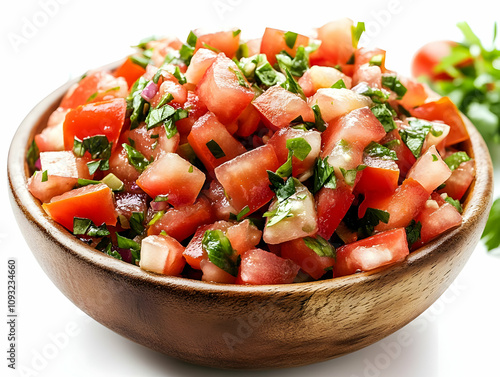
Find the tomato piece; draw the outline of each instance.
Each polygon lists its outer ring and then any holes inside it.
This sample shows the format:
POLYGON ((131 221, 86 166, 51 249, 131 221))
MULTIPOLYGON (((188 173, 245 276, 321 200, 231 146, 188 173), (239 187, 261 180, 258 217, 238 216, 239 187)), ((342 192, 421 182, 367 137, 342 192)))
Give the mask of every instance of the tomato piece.
POLYGON ((222 31, 218 32, 199 35, 196 44, 195 49, 198 50, 202 48, 209 49, 213 49, 223 53, 229 58, 232 59, 235 55, 239 47, 240 37, 240 33, 237 33, 236 30, 229 30, 227 31, 222 31))
POLYGON ((431 102, 427 102, 420 106, 410 110, 410 113, 417 118, 433 121, 441 121, 450 126, 450 131, 445 141, 445 146, 449 146, 469 139, 469 135, 466 128, 464 121, 456 105, 447 97, 442 97, 439 99, 431 102))
POLYGON ((353 21, 347 18, 343 18, 338 20, 330 22, 324 25, 317 30, 317 36, 321 43, 320 47, 310 55, 310 65, 316 65, 314 64, 332 66, 341 65, 347 63, 353 54, 354 50, 352 38, 352 33, 353 21))
POLYGON ((425 204, 429 194, 425 188, 418 182, 412 178, 408 178, 393 192, 382 193, 371 191, 366 193, 365 198, 359 207, 358 213, 358 217, 362 218, 365 214, 367 208, 372 208, 382 210, 388 212, 390 216, 389 220, 387 224, 380 222, 374 230, 381 231, 408 226, 411 221, 418 214, 425 204))
POLYGON ((179 84, 175 78, 175 80, 166 80, 162 82, 159 88, 157 93, 151 101, 150 103, 153 108, 157 106, 165 95, 169 92, 173 98, 171 102, 168 103, 171 105, 178 104, 183 105, 187 101, 188 97, 188 92, 185 86, 179 84))
POLYGON ((64 135, 64 145, 66 150, 72 150, 75 137, 82 141, 86 137, 101 135, 106 136, 109 142, 113 144, 112 150, 116 149, 117 142, 124 124, 127 105, 125 99, 116 99, 112 100, 84 105, 72 110, 66 115, 63 127, 64 135))
POLYGON ((278 85, 276 85, 267 90, 253 101, 253 104, 260 114, 262 120, 267 127, 272 130, 278 130, 287 126, 295 119, 300 116, 306 121, 314 121, 314 115, 311 109, 303 99, 278 85))
POLYGON ((287 40, 285 37, 285 31, 277 29, 270 28, 266 28, 261 41, 260 50, 261 53, 266 54, 268 60, 271 65, 274 65, 277 61, 275 56, 284 50, 293 57, 295 57, 298 46, 302 46, 307 47, 309 44, 309 37, 299 34, 297 36, 292 47, 287 44, 287 40))
POLYGON ((263 240, 268 244, 278 244, 295 239, 313 235, 317 233, 318 229, 317 215, 313 196, 305 186, 295 180, 295 193, 288 198, 284 204, 278 202, 278 199, 274 199, 269 207, 268 212, 274 212, 286 204, 290 208, 287 216, 276 223, 271 223, 273 216, 267 217, 266 224, 263 235, 263 240))
POLYGON ((46 129, 45 127, 40 134, 35 135, 35 141, 38 147, 40 152, 51 151, 60 151, 64 150, 64 141, 63 126, 66 115, 70 110, 59 107, 51 114, 48 120, 46 129))
POLYGON ((240 115, 237 120, 237 124, 238 128, 236 131, 236 135, 243 137, 247 137, 251 135, 256 132, 260 124, 261 119, 260 118, 260 113, 256 109, 252 103, 247 106, 247 107, 240 115))
POLYGON ((148 228, 148 235, 159 234, 163 230, 169 235, 180 242, 195 233, 196 229, 200 226, 210 223, 214 221, 213 215, 209 200, 205 196, 200 196, 194 204, 176 208, 169 208, 162 217, 148 228))
POLYGON ((402 105, 405 109, 410 109, 414 107, 420 106, 425 103, 429 95, 424 84, 420 83, 416 79, 398 75, 398 78, 407 90, 402 99, 398 100, 398 103, 402 105))
POLYGON ((197 120, 193 126, 190 133, 187 138, 196 155, 203 163, 210 173, 218 166, 246 152, 246 148, 229 133, 227 129, 217 118, 213 113, 209 112, 197 120))
POLYGON ((272 146, 265 145, 247 152, 219 166, 215 170, 215 174, 218 180, 224 188, 231 204, 239 213, 245 206, 249 206, 249 213, 252 213, 261 207, 272 199, 274 194, 269 187, 270 182, 267 174, 267 170, 276 171, 280 165, 277 157, 272 146))
POLYGON ((330 239, 337 228, 353 202, 355 197, 352 193, 352 188, 342 181, 338 181, 335 189, 323 187, 316 195, 317 212, 318 220, 318 234, 327 240, 330 239))
POLYGON ((213 63, 207 70, 203 77, 198 84, 196 91, 199 97, 205 104, 210 111, 212 111, 223 124, 230 123, 238 118, 238 117, 250 103, 254 96, 254 92, 235 63, 223 54, 219 54, 213 63))
POLYGON ((308 99, 309 106, 319 105, 322 117, 325 122, 330 123, 338 117, 346 114, 356 109, 371 105, 372 103, 371 99, 367 96, 359 94, 348 89, 338 89, 327 88, 323 89, 319 89, 313 96, 308 99))
POLYGON ((60 107, 66 109, 73 109, 85 104, 107 100, 114 98, 125 98, 128 94, 128 85, 124 78, 114 76, 104 71, 97 71, 86 76, 82 79, 69 90, 61 101, 60 107))
POLYGON ((171 153, 176 152, 178 145, 179 145, 180 135, 177 133, 170 138, 167 137, 164 127, 160 127, 152 128, 148 130, 145 124, 141 124, 140 126, 132 130, 128 130, 122 133, 120 141, 127 142, 132 139, 134 148, 143 154, 148 160, 155 159, 162 153, 171 153))
POLYGON ((335 264, 335 258, 333 257, 319 256, 315 251, 308 247, 303 238, 300 238, 281 244, 281 258, 289 259, 296 263, 304 271, 316 280, 320 279, 325 273, 327 269, 331 269, 335 264))
POLYGON ((200 267, 203 273, 201 280, 204 281, 220 283, 228 284, 232 284, 236 282, 236 277, 230 274, 217 266, 207 259, 203 259, 200 263, 200 267))
POLYGON ((293 155, 292 160, 292 175, 302 181, 308 178, 312 175, 316 159, 319 156, 321 147, 321 134, 317 131, 311 130, 307 131, 287 127, 282 129, 275 133, 269 140, 268 144, 274 148, 280 164, 284 164, 288 158, 289 151, 286 146, 287 140, 291 139, 302 138, 312 147, 309 153, 302 161, 293 155))
POLYGON ((86 218, 92 220, 94 224, 99 225, 104 223, 108 225, 115 225, 117 221, 112 191, 107 185, 101 183, 96 185, 89 185, 66 192, 61 195, 53 197, 49 203, 42 204, 44 209, 52 219, 65 227, 72 232, 73 229, 73 221, 74 217, 86 218))
POLYGON ((361 271, 368 271, 380 267, 402 261, 409 253, 406 235, 405 228, 396 229, 380 233, 375 235, 338 248, 336 253, 335 276, 343 276, 352 274, 361 271))
POLYGON ((396 152, 397 158, 396 163, 399 169, 401 178, 406 177, 407 173, 412 167, 416 160, 414 156, 411 151, 402 140, 398 130, 398 128, 387 133, 385 137, 379 143, 386 146, 390 149, 396 152))
POLYGON ((422 210, 415 219, 415 221, 420 222, 422 226, 420 236, 420 240, 415 243, 412 248, 417 248, 427 243, 449 229, 460 226, 462 222, 462 217, 455 207, 446 202, 439 203, 436 199, 437 194, 432 196, 432 199, 429 199, 422 210))
POLYGON ((226 231, 226 237, 230 240, 232 248, 236 251, 237 254, 242 255, 249 250, 254 249, 259 243, 262 237, 262 231, 261 231, 247 219, 240 222, 229 227, 226 231))
POLYGON ((117 68, 114 72, 114 77, 121 77, 125 79, 130 89, 134 84, 146 71, 143 67, 135 63, 128 57, 122 64, 121 66, 117 68))
POLYGON ((132 165, 129 162, 127 151, 126 151, 121 144, 115 151, 113 151, 109 160, 109 165, 110 167, 109 172, 114 174, 117 177, 124 182, 128 183, 132 183, 136 181, 140 176, 140 172, 132 165))
POLYGON ((288 259, 284 259, 274 254, 261 249, 254 249, 247 252, 242 256, 238 280, 242 284, 251 284, 255 285, 264 284, 287 284, 292 283, 301 268, 292 261, 288 259))
POLYGON ((162 195, 168 196, 168 202, 176 208, 182 206, 194 204, 205 182, 205 174, 186 160, 175 153, 165 153, 147 167, 137 180, 137 184, 152 198, 162 195))
POLYGON ((390 192, 395 191, 398 186, 399 174, 399 170, 395 161, 372 157, 364 157, 363 164, 367 166, 362 171, 361 177, 355 187, 355 192, 364 194, 369 191, 390 192))
POLYGON ((316 93, 318 89, 325 88, 329 88, 339 80, 343 80, 347 89, 351 88, 352 79, 337 69, 332 67, 319 66, 315 65, 308 69, 298 81, 299 85, 303 88, 304 94, 308 97, 316 93))
POLYGON ((197 85, 207 70, 215 60, 218 54, 211 50, 204 48, 200 48, 195 52, 187 69, 185 76, 188 83, 197 85))
MULTIPOLYGON (((177 121, 176 126, 181 138, 180 140, 180 144, 184 144, 187 140, 187 136, 188 136, 194 123, 202 116, 208 112, 207 108, 205 105, 194 92, 188 91, 187 99, 183 106, 188 112, 188 117, 177 121)), ((173 107, 176 108, 175 104, 173 107)))
POLYGON ((211 203, 214 213, 215 218, 221 220, 229 220, 230 213, 237 214, 237 211, 233 208, 225 194, 224 189, 220 183, 216 180, 213 180, 210 184, 209 190, 204 190, 203 192, 209 199, 211 203))
POLYGON ((383 74, 386 70, 385 65, 386 55, 386 51, 382 49, 378 48, 372 48, 360 47, 354 51, 354 71, 356 71, 362 66, 366 64, 370 64, 370 63, 374 57, 380 57, 380 64, 379 66, 383 74))
POLYGON ((416 162, 407 174, 407 178, 412 178, 419 182, 427 191, 430 194, 450 177, 451 171, 446 163, 442 159, 435 146, 431 146, 416 162))
POLYGON ((460 164, 456 169, 452 171, 451 175, 444 183, 445 187, 437 192, 441 193, 445 193, 449 196, 456 200, 461 200, 463 196, 469 187, 473 180, 475 175, 475 164, 474 160, 470 160, 460 164))
POLYGON ((146 214, 147 208, 148 196, 144 193, 134 193, 125 191, 115 193, 115 206, 119 221, 121 226, 126 229, 130 229, 130 224, 128 221, 134 213, 141 213, 146 214))
POLYGON ((170 236, 160 235, 161 236, 151 235, 143 239, 141 243, 141 252, 140 267, 145 270, 161 274, 172 276, 180 276, 185 264, 185 261, 182 255, 184 248, 179 242, 170 236))

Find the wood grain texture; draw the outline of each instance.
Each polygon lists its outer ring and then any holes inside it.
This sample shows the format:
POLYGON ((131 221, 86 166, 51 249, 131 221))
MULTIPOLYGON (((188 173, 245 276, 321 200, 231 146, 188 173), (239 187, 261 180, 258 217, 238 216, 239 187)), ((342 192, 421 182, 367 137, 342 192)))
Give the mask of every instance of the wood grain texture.
POLYGON ((463 267, 478 242, 487 218, 492 198, 492 167, 487 148, 475 128, 467 121, 471 140, 461 146, 474 156, 476 163, 476 177, 467 195, 462 226, 445 234, 412 254, 403 262, 373 271, 324 281, 289 285, 251 286, 223 285, 152 274, 103 254, 78 241, 63 228, 51 220, 27 190, 26 150, 34 135, 41 130, 68 86, 64 86, 50 95, 35 108, 22 123, 13 139, 9 153, 8 174, 12 206, 23 235, 42 268, 60 290, 77 306, 104 325, 129 339, 170 356, 194 363, 219 368, 272 368, 297 366, 322 361, 349 353, 376 342, 404 326, 426 310, 449 286, 463 267))

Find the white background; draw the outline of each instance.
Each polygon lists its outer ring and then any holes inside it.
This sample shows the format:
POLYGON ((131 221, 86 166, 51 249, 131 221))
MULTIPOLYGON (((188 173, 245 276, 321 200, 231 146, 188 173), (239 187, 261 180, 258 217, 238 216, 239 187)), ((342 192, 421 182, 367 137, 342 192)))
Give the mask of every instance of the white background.
MULTIPOLYGON (((16 257, 18 268, 18 316, 17 372, 6 368, 7 335, 6 316, 0 331, 0 375, 25 376, 75 377, 92 376, 208 376, 231 375, 252 376, 263 373, 252 371, 220 371, 186 364, 149 350, 117 335, 85 315, 58 291, 41 270, 24 241, 13 218, 7 196, 6 161, 10 141, 18 125, 34 105, 67 80, 79 76, 87 70, 121 58, 131 52, 130 46, 147 36, 173 34, 184 40, 191 28, 204 27, 215 30, 235 26, 241 28, 243 38, 259 37, 267 26, 305 33, 331 20, 344 16, 367 23, 366 44, 387 49, 387 67, 408 74, 413 52, 425 42, 436 39, 461 39, 455 23, 466 19, 484 40, 491 40, 493 23, 500 15, 500 5, 490 1, 350 1, 338 6, 336 1, 263 1, 221 0, 170 2, 164 1, 25 0, 13 2, 2 1, 0 7, 0 109, 0 126, 3 134, 0 140, 0 242, 1 253, 0 271, 0 313, 6 313, 7 258, 16 257)), ((345 357, 301 368, 264 372, 271 376, 340 376, 429 377, 497 375, 500 332, 500 256, 489 254, 479 245, 465 268, 450 289, 426 312, 409 325, 382 341, 345 357)), ((499 152, 495 163, 500 164, 499 152)))

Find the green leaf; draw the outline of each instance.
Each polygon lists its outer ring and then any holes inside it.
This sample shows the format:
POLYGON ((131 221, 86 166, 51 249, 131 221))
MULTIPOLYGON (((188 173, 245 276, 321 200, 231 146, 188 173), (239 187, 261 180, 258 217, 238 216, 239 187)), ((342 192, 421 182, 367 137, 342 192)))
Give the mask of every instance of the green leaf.
POLYGON ((143 212, 133 212, 131 216, 130 215, 129 223, 131 228, 135 233, 136 235, 140 235, 144 232, 145 228, 144 225, 144 221, 145 217, 143 212))
POLYGON ((296 42, 298 34, 294 32, 288 31, 284 33, 284 36, 285 42, 288 48, 292 49, 294 46, 296 42))
POLYGON ((355 169, 351 169, 347 170, 341 167, 340 166, 340 170, 344 178, 344 180, 348 185, 353 186, 356 180, 357 174, 359 172, 366 168, 366 165, 358 165, 355 169))
POLYGON ((202 247, 207 252, 209 260, 215 265, 233 276, 237 276, 238 272, 238 264, 239 260, 237 255, 231 245, 230 241, 222 231, 217 229, 218 230, 206 230, 202 239, 202 247))
POLYGON ((367 237, 373 235, 374 229, 381 221, 386 224, 389 222, 390 216, 389 212, 378 209, 372 208, 367 208, 364 217, 359 221, 358 234, 361 237, 367 237))
POLYGON ((158 126, 168 118, 172 116, 175 112, 176 110, 172 107, 168 105, 164 105, 163 107, 159 108, 152 109, 149 113, 146 119, 146 123, 147 127, 148 130, 157 126, 158 126))
POLYGON ((141 250, 141 244, 138 243, 131 239, 122 236, 118 233, 116 233, 117 245, 119 248, 123 249, 138 250, 136 251, 141 250))
MULTIPOLYGON (((409 127, 399 130, 400 135, 402 140, 410 150, 415 157, 416 158, 420 157, 421 151, 426 137, 429 132, 431 132, 433 126, 432 123, 419 119, 408 120, 409 127)), ((433 131, 435 135, 440 132, 433 131)))
POLYGON ((340 79, 332 85, 331 88, 338 89, 345 89, 347 88, 345 83, 343 79, 340 79))
POLYGON ((383 75, 382 78, 382 86, 383 86, 391 90, 397 94, 397 99, 402 99, 405 94, 406 94, 407 90, 407 89, 400 81, 397 77, 396 75, 383 75))
POLYGON ((285 68, 286 81, 280 85, 282 86, 282 87, 290 92, 299 95, 304 101, 306 98, 302 88, 291 74, 289 70, 285 68))
POLYGON ((380 89, 374 88, 372 88, 365 83, 361 83, 356 86, 356 89, 357 93, 370 97, 374 103, 384 103, 389 99, 389 95, 387 93, 380 89))
POLYGON ((466 152, 462 151, 459 151, 445 158, 444 161, 452 171, 459 167, 461 163, 469 161, 470 159, 466 152))
POLYGON ((381 66, 384 58, 384 55, 382 54, 377 54, 379 55, 374 55, 370 60, 368 65, 381 66))
POLYGON ((356 26, 352 25, 351 29, 352 39, 352 46, 356 49, 357 47, 362 34, 365 30, 365 23, 363 22, 358 22, 356 26))
POLYGON ((309 68, 309 54, 307 50, 304 46, 298 46, 294 59, 285 51, 281 51, 276 57, 279 67, 284 73, 287 68, 293 76, 301 77, 309 68))
POLYGON ((73 222, 73 234, 78 235, 86 235, 92 237, 103 237, 109 235, 110 233, 104 223, 100 226, 96 226, 90 219, 84 218, 74 217, 73 222))
POLYGON ((498 248, 500 245, 500 233, 498 230, 498 224, 500 224, 500 197, 494 201, 489 214, 489 217, 484 230, 481 237, 483 240, 488 251, 498 248))
POLYGON ((412 220, 410 224, 405 228, 407 238, 407 242, 410 247, 421 238, 421 232, 422 224, 419 222, 415 222, 415 220, 412 220))
POLYGON ((249 88, 249 86, 243 74, 240 70, 239 68, 234 69, 233 67, 228 67, 229 71, 233 72, 235 75, 238 81, 239 85, 245 87, 245 88, 249 88))
POLYGON ((45 169, 42 173, 42 175, 41 182, 45 182, 48 181, 48 171, 46 170, 45 169))
POLYGON ((278 72, 273 69, 269 62, 267 62, 255 68, 255 75, 258 83, 267 86, 273 86, 277 84, 280 80, 278 72))
POLYGON ((267 170, 268 177, 271 184, 270 186, 271 190, 275 193, 279 201, 283 201, 287 199, 295 193, 295 184, 293 178, 288 178, 285 182, 280 175, 271 171, 267 170))
POLYGON ((376 116, 383 126, 385 131, 388 132, 392 131, 392 130, 396 129, 396 124, 394 120, 392 111, 386 106, 388 105, 384 103, 382 104, 377 104, 371 108, 372 113, 376 116))
POLYGON ((157 221, 161 219, 165 213, 165 211, 163 210, 161 211, 156 212, 152 219, 149 221, 148 226, 150 226, 154 225, 157 221))
POLYGON ((130 119, 131 123, 130 128, 132 130, 138 127, 139 125, 145 118, 147 110, 146 101, 142 98, 141 93, 144 88, 145 88, 149 81, 141 76, 134 84, 127 99, 127 110, 131 112, 130 119))
POLYGON ((336 188, 336 179, 334 167, 328 164, 328 156, 323 159, 321 157, 317 157, 314 169, 313 188, 313 194, 317 193, 322 187, 334 189, 336 188))
POLYGON ((288 139, 286 142, 286 148, 297 158, 301 161, 303 161, 309 154, 312 149, 311 145, 303 138, 299 137, 300 138, 296 138, 288 139))
POLYGON ((312 109, 315 117, 315 121, 314 125, 317 130, 321 132, 325 131, 327 127, 327 123, 324 121, 322 117, 321 112, 319 105, 316 104, 312 106, 312 109))
POLYGON ((36 162, 39 158, 39 149, 34 139, 33 139, 27 152, 26 158, 30 171, 31 171, 35 170, 35 166, 36 162))
POLYGON ((395 151, 388 148, 375 142, 371 142, 365 149, 364 151, 368 156, 373 157, 381 158, 387 160, 398 160, 397 155, 395 151))
POLYGON ((238 30, 234 30, 233 33, 233 38, 237 36, 241 33, 241 29, 236 29, 238 30))
POLYGON ((129 163, 139 172, 143 172, 149 164, 150 162, 144 156, 144 155, 131 146, 125 143, 121 146, 126 150, 129 163))
POLYGON ((459 200, 456 200, 451 197, 450 198, 447 194, 444 200, 448 203, 455 207, 460 214, 464 213, 463 212, 463 209, 459 200))
POLYGON ((227 156, 219 145, 215 140, 212 139, 206 143, 206 145, 209 150, 214 157, 214 158, 218 159, 227 156))
POLYGON ((293 169, 292 164, 292 158, 293 154, 289 151, 288 157, 284 164, 282 165, 276 170, 276 174, 281 177, 286 178, 291 176, 292 174, 293 169))
POLYGON ((307 247, 314 251, 318 256, 323 257, 336 258, 336 252, 334 247, 327 241, 323 238, 318 235, 315 237, 304 237, 304 241, 307 247))
POLYGON ((83 186, 99 184, 102 182, 100 181, 87 179, 83 179, 79 178, 77 182, 79 186, 83 186))
POLYGON ((266 224, 266 228, 272 226, 278 223, 284 219, 289 217, 293 217, 291 211, 293 207, 291 199, 287 199, 283 201, 278 201, 275 208, 271 211, 268 211, 263 214, 263 217, 268 217, 269 219, 266 224))
POLYGON ((140 40, 140 42, 135 46, 131 46, 134 47, 145 50, 147 48, 147 44, 152 41, 154 41, 158 39, 156 36, 150 36, 140 40))

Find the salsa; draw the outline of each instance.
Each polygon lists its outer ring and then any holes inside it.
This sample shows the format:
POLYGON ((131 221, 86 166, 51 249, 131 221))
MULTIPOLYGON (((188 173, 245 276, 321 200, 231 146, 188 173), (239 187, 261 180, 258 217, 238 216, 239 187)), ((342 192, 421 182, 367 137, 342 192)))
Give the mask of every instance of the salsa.
POLYGON ((87 244, 104 253, 154 273, 221 283, 248 284, 282 284, 340 277, 402 261, 411 252, 462 223, 462 201, 475 175, 474 160, 460 147, 469 137, 460 113, 448 97, 439 97, 423 84, 386 68, 386 51, 357 46, 365 25, 343 18, 320 27, 314 37, 266 27, 262 38, 243 41, 241 29, 205 34, 193 30, 184 43, 177 38, 147 39, 115 71, 91 71, 69 89, 41 132, 35 136, 26 158, 33 173, 27 185, 49 216, 87 244))

